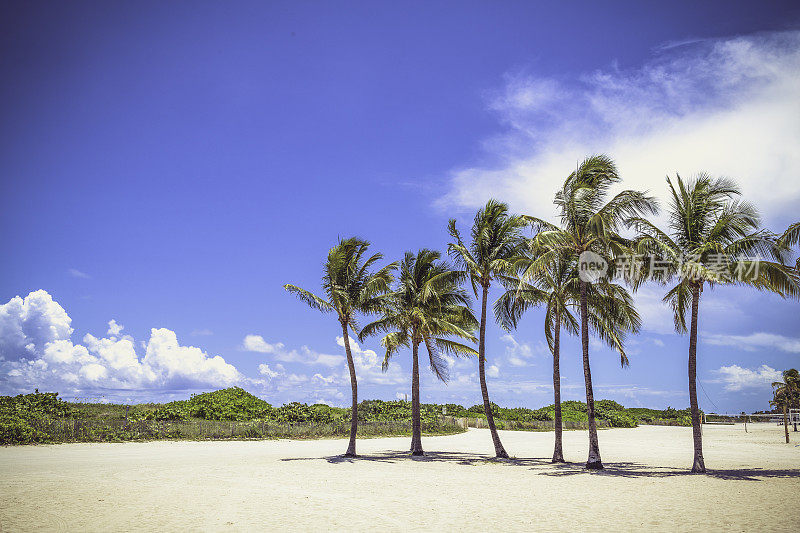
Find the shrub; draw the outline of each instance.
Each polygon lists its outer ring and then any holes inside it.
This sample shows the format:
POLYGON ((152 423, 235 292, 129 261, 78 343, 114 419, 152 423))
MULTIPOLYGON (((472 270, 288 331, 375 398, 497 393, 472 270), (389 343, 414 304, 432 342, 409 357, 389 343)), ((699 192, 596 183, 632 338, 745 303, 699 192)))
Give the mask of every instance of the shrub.
POLYGON ((193 395, 186 403, 189 416, 211 420, 229 420, 233 421, 248 420, 272 417, 274 409, 269 403, 253 395, 238 387, 234 387, 217 391, 193 395))

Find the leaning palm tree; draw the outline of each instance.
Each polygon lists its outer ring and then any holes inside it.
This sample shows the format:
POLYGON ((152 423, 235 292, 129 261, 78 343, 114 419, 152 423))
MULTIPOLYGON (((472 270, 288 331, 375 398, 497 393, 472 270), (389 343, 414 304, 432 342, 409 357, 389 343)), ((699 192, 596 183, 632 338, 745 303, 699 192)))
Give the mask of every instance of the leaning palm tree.
POLYGON ((781 372, 783 381, 772 382, 774 397, 770 404, 774 406, 782 408, 786 444, 790 442, 788 428, 787 409, 800 405, 800 375, 796 369, 792 369, 781 372))
POLYGON ((424 343, 428 356, 431 369, 438 379, 446 382, 448 378, 448 364, 441 354, 445 353, 460 356, 469 356, 477 354, 474 349, 449 338, 456 337, 476 342, 472 332, 477 328, 477 322, 468 305, 468 297, 461 285, 464 276, 440 260, 440 252, 424 249, 417 253, 407 252, 401 264, 397 289, 380 298, 382 317, 365 326, 358 336, 362 339, 377 333, 386 333, 381 342, 386 351, 382 367, 385 372, 392 357, 403 347, 410 348, 412 353, 412 434, 411 449, 412 455, 422 455, 419 377, 419 346, 424 343))
POLYGON ((632 217, 629 222, 638 233, 636 248, 638 252, 653 255, 653 259, 645 263, 639 281, 649 276, 664 283, 677 277, 678 281, 666 294, 664 301, 669 303, 673 312, 676 332, 687 333, 686 314, 691 313, 688 362, 689 390, 694 446, 693 472, 705 472, 702 444, 701 421, 696 388, 697 336, 699 303, 704 287, 725 284, 745 285, 778 293, 782 296, 798 296, 800 292, 791 268, 780 262, 781 250, 776 244, 773 234, 759 229, 760 218, 754 206, 741 200, 739 188, 731 180, 711 177, 702 173, 687 182, 677 175, 675 182, 667 178, 670 194, 668 217, 669 233, 661 230, 649 221, 639 217, 632 217), (760 258, 763 256, 779 260, 773 261, 760 258))
POLYGON ((525 245, 522 235, 522 229, 527 225, 522 217, 510 215, 506 204, 490 199, 485 206, 477 212, 471 230, 470 241, 465 244, 456 226, 455 218, 449 221, 449 232, 454 241, 447 246, 449 252, 459 266, 469 278, 477 299, 479 286, 481 291, 481 308, 478 357, 479 379, 485 412, 497 458, 509 458, 501 442, 495 425, 486 383, 485 368, 485 350, 488 291, 494 279, 506 284, 513 282, 515 261, 520 257, 525 245))
POLYGON ((389 290, 393 278, 392 273, 398 264, 392 263, 374 272, 369 269, 384 256, 377 253, 365 259, 369 242, 356 238, 342 240, 329 251, 324 267, 322 285, 325 297, 318 296, 306 290, 291 284, 284 285, 285 289, 294 294, 312 308, 324 312, 335 312, 342 328, 343 340, 350 377, 352 397, 351 426, 349 444, 345 456, 356 457, 356 441, 358 417, 357 379, 350 344, 349 328, 358 331, 356 313, 372 313, 377 310, 381 296, 389 290))
MULTIPOLYGON (((519 283, 510 287, 495 303, 494 310, 500 324, 507 329, 516 328, 525 311, 534 307, 545 306, 544 331, 553 359, 554 413, 554 428, 555 432, 553 462, 564 462, 562 442, 562 420, 560 382, 560 337, 562 329, 576 336, 579 331, 579 322, 574 313, 580 308, 580 281, 576 260, 564 254, 547 254, 549 258, 541 269, 537 263, 542 254, 530 250, 518 263, 520 274, 519 283)), ((625 288, 614 283, 589 285, 588 302, 590 329, 620 353, 622 366, 629 364, 622 344, 626 333, 639 331, 641 321, 634 307, 632 298, 625 288)))
MULTIPOLYGON (((589 354, 589 341, 590 317, 589 306, 590 282, 595 281, 602 284, 608 283, 608 277, 595 278, 587 275, 584 267, 589 263, 600 262, 613 267, 614 258, 629 254, 629 242, 619 235, 626 219, 639 215, 654 214, 658 211, 656 201, 644 192, 625 190, 606 201, 611 186, 620 181, 617 169, 613 161, 606 155, 596 155, 583 160, 567 178, 555 197, 561 224, 557 226, 538 218, 526 216, 539 230, 534 240, 534 245, 553 254, 565 254, 578 261, 579 273, 581 338, 589 431, 589 452, 586 467, 590 469, 603 469, 598 442, 589 354)), ((547 260, 546 253, 531 272, 545 267, 547 260)))

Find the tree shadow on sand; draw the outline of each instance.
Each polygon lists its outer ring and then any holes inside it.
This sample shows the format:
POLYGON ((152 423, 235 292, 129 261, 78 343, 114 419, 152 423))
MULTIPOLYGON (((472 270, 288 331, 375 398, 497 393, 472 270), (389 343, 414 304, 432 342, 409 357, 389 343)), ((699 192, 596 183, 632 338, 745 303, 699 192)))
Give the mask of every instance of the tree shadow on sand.
POLYGON ((343 455, 321 457, 299 458, 285 458, 280 460, 285 461, 308 460, 325 460, 331 464, 352 463, 363 461, 395 463, 401 461, 428 462, 451 462, 463 465, 494 464, 508 464, 520 466, 538 466, 550 464, 549 460, 534 458, 522 458, 500 459, 487 455, 465 452, 427 452, 422 456, 412 456, 409 451, 387 451, 353 457, 347 457, 343 455))
POLYGON ((793 478, 800 477, 800 469, 771 469, 753 468, 731 469, 710 469, 704 474, 693 474, 689 468, 684 469, 664 467, 658 467, 630 462, 616 462, 612 463, 604 462, 604 470, 586 470, 582 463, 566 463, 557 465, 555 470, 538 472, 543 475, 559 477, 584 474, 632 478, 663 478, 679 476, 702 476, 725 480, 752 481, 760 481, 766 478, 793 478))
POLYGON ((800 469, 767 469, 755 468, 710 470, 705 474, 692 474, 689 469, 658 467, 631 462, 622 462, 604 463, 604 470, 587 470, 582 463, 552 463, 549 458, 525 458, 513 457, 509 459, 500 459, 487 455, 465 452, 427 452, 422 456, 413 456, 407 451, 387 451, 353 457, 347 457, 342 455, 319 457, 295 458, 283 458, 282 461, 303 461, 324 460, 332 464, 364 462, 375 462, 396 463, 402 461, 427 462, 451 462, 456 464, 472 466, 490 464, 514 467, 527 467, 541 475, 560 477, 576 475, 592 475, 634 478, 663 478, 679 476, 704 476, 723 480, 760 481, 766 478, 800 478, 800 469))

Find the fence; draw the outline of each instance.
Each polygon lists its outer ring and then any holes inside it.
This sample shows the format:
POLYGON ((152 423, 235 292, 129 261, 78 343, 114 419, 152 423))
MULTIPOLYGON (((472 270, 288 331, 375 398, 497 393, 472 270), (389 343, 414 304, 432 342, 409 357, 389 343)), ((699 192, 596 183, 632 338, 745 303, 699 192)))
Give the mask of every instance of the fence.
MULTIPOLYGON (((546 431, 555 429, 555 421, 530 421, 522 422, 518 421, 498 420, 496 418, 495 423, 497 429, 508 430, 535 431, 546 431)), ((444 422, 448 424, 453 424, 465 429, 468 427, 477 428, 488 428, 488 423, 486 419, 482 418, 459 418, 448 416, 443 416, 444 422)), ((569 430, 573 429, 580 430, 588 429, 588 421, 575 421, 563 420, 562 427, 569 430)), ((597 419, 596 422, 598 428, 602 428, 611 427, 609 421, 597 419)))
MULTIPOLYGON (((90 442, 169 439, 277 439, 281 438, 298 439, 308 439, 345 436, 349 435, 350 425, 349 421, 329 423, 293 423, 281 424, 265 421, 223 421, 194 419, 185 421, 160 421, 112 419, 39 419, 31 422, 31 426, 39 433, 37 441, 64 442, 90 442)), ((411 435, 411 421, 381 421, 377 422, 359 422, 359 437, 411 435)), ((431 425, 423 424, 423 432, 454 433, 462 429, 454 424, 443 423, 431 425)))

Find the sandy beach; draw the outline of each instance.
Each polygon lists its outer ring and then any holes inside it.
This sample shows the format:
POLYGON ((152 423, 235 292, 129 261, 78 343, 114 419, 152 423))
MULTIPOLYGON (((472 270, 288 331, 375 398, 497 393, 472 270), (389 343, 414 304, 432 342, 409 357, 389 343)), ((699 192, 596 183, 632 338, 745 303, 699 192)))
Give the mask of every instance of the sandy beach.
POLYGON ((474 429, 456 436, 423 438, 428 456, 414 459, 407 456, 408 438, 384 438, 359 441, 360 459, 348 460, 339 457, 345 446, 344 440, 85 444, 10 447, 0 448, 0 523, 2 531, 257 530, 273 529, 314 530, 576 530, 785 530, 796 529, 800 515, 800 433, 791 433, 792 444, 783 444, 781 427, 763 424, 745 433, 741 426, 704 426, 705 454, 709 475, 691 475, 687 471, 691 463, 690 428, 648 426, 600 431, 600 440, 606 471, 589 473, 581 467, 587 451, 585 431, 564 432, 566 466, 549 464, 553 433, 501 432, 507 450, 517 458, 507 462, 492 462, 489 431, 474 429))

